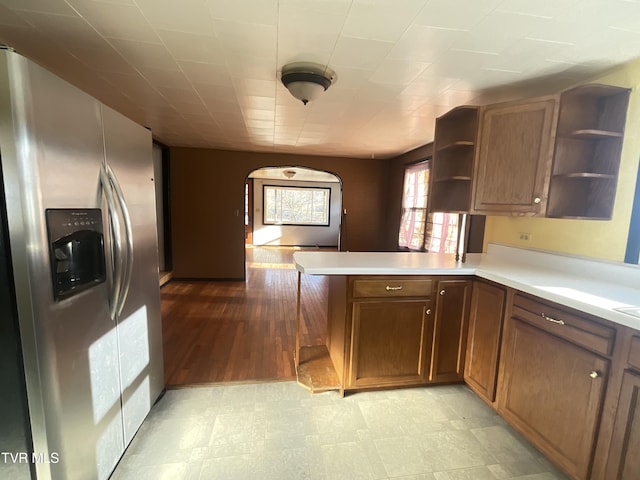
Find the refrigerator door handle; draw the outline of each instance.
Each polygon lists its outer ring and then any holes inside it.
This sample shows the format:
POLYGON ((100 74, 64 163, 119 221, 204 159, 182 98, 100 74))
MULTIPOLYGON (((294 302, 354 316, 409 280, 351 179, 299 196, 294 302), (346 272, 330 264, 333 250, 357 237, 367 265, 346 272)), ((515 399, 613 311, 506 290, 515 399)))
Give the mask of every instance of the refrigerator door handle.
POLYGON ((111 184, 108 174, 104 166, 102 166, 100 172, 100 180, 102 188, 107 204, 109 224, 109 230, 113 245, 112 250, 113 284, 109 304, 110 318, 115 322, 120 293, 122 286, 122 248, 121 239, 120 222, 111 184))
POLYGON ((116 314, 121 315, 128 294, 132 276, 133 266, 133 246, 132 225, 131 220, 124 196, 123 192, 115 174, 108 164, 106 169, 114 189, 116 196, 122 215, 125 230, 126 252, 125 256, 123 277, 120 294, 118 298, 116 314))

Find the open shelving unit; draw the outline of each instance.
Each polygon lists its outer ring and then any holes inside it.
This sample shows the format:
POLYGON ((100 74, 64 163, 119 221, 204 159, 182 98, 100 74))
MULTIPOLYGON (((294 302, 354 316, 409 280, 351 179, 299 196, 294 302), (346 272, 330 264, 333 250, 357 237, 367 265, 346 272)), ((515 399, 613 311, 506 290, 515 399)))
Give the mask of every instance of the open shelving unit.
POLYGON ((430 191, 429 210, 433 212, 468 212, 471 206, 472 180, 478 128, 478 106, 460 106, 448 112, 436 120, 436 127, 430 191))
POLYGON ((560 97, 560 106, 547 213, 547 217, 607 220, 611 219, 615 197, 630 89, 596 84, 576 87, 562 93, 560 97))

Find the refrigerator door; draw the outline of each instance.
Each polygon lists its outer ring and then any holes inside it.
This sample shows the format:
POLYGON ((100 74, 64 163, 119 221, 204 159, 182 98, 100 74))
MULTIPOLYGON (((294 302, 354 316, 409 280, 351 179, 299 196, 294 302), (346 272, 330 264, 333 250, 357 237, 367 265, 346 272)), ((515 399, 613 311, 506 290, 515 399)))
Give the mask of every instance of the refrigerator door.
MULTIPOLYGON (((0 395, 0 423, 2 430, 0 437, 0 452, 24 452, 31 455, 31 434, 27 414, 27 406, 26 387, 24 379, 24 371, 13 284, 12 267, 8 242, 4 190, 2 182, 2 169, 0 163, 0 384, 2 388, 0 395)), ((8 461, 3 458, 0 462, 0 478, 16 480, 28 480, 32 478, 30 464, 8 461)), ((0 149, 0 160, 2 154, 0 149)))
POLYGON ((7 66, 11 92, 15 148, 15 156, 1 158, 4 166, 6 161, 13 178, 5 178, 5 184, 19 185, 21 206, 7 199, 14 270, 27 273, 16 273, 16 294, 25 363, 25 372, 35 454, 43 460, 35 465, 39 478, 72 479, 107 478, 122 454, 124 447, 122 424, 117 326, 109 317, 107 284, 103 283, 55 303, 51 279, 45 215, 46 208, 99 208, 99 174, 104 158, 100 103, 93 98, 21 56, 5 51, 1 59, 7 66))
MULTIPOLYGON (((130 238, 122 238, 123 257, 126 264, 122 268, 122 286, 118 311, 118 340, 120 356, 125 445, 130 441, 164 387, 159 283, 158 278, 158 258, 154 182, 153 173, 151 132, 103 105, 102 113, 105 143, 105 159, 114 180, 116 194, 124 204, 130 218, 130 238)), ((127 212, 122 212, 121 232, 125 236, 128 229, 124 221, 127 212)))

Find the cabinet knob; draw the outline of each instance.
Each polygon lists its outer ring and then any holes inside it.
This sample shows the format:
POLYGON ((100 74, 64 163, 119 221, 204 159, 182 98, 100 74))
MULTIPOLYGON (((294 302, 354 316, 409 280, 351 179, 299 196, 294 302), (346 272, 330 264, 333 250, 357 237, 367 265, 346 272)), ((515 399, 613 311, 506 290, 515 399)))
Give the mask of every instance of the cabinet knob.
POLYGON ((541 202, 541 198, 539 197, 535 197, 534 199, 534 203, 536 204, 540 204, 541 202))
POLYGON ((445 289, 441 289, 443 290, 440 290, 439 295, 444 296, 445 294, 445 289))
POLYGON ((425 310, 425 314, 428 315, 432 314, 431 313, 431 309, 430 308, 426 308, 425 310))
POLYGON ((600 374, 598 371, 594 370, 590 373, 590 377, 593 379, 599 378, 600 374))

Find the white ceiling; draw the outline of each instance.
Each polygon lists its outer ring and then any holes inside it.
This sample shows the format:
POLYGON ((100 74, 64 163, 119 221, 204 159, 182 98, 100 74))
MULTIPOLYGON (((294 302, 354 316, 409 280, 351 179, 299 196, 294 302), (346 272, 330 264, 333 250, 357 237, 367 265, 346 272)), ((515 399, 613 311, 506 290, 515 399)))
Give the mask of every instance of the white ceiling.
POLYGON ((151 128, 156 138, 168 145, 360 157, 389 157, 433 140, 434 118, 455 106, 558 91, 613 66, 640 56, 640 0, 105 0, 0 0, 0 40, 140 123, 151 128), (306 106, 294 99, 279 81, 281 66, 296 61, 317 62, 336 71, 337 80, 318 100, 306 106))

